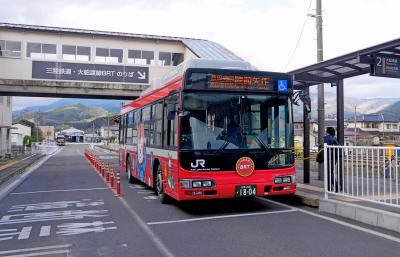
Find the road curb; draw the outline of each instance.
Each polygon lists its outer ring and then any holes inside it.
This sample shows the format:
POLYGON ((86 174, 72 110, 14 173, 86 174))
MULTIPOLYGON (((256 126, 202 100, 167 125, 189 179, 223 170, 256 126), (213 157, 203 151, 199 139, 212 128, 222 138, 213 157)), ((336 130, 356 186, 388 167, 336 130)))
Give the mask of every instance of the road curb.
POLYGON ((302 204, 312 207, 319 207, 320 205, 320 197, 317 195, 312 194, 304 192, 297 190, 296 195, 299 199, 302 204))
POLYGON ((390 212, 373 208, 362 206, 355 204, 329 199, 320 199, 319 211, 337 215, 343 217, 352 219, 362 223, 382 228, 400 233, 400 214, 390 212))
POLYGON ((60 148, 53 153, 43 158, 39 158, 37 162, 36 161, 24 167, 23 167, 18 171, 19 175, 16 175, 13 179, 12 177, 9 181, 5 182, 6 185, 2 188, 0 188, 0 201, 5 198, 5 197, 22 183, 37 169, 41 166, 49 159, 56 154, 62 149, 60 148), (23 170, 27 170, 25 172, 21 173, 19 173, 23 170))

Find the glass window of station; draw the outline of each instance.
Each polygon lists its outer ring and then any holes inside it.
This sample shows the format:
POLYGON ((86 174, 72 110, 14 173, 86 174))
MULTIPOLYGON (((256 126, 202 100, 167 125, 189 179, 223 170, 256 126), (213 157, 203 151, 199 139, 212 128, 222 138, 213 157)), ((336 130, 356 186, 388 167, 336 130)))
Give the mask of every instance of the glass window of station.
POLYGON ((158 65, 161 66, 176 66, 183 62, 184 58, 184 55, 181 53, 162 52, 159 52, 159 58, 158 65))
POLYGON ((28 58, 37 59, 56 60, 57 58, 57 48, 56 44, 36 43, 27 42, 27 56, 28 58))
POLYGON ((96 62, 111 63, 122 63, 123 57, 123 51, 122 49, 104 48, 96 48, 96 56, 95 60, 96 62))
POLYGON ((64 60, 77 61, 89 61, 91 60, 90 56, 90 47, 86 46, 67 45, 63 45, 62 48, 62 59, 64 60))
POLYGON ((14 41, 0 40, 0 57, 21 57, 21 42, 17 41, 14 41))
POLYGON ((129 64, 148 65, 153 65, 155 64, 154 53, 153 51, 137 50, 128 50, 128 58, 127 60, 129 64))

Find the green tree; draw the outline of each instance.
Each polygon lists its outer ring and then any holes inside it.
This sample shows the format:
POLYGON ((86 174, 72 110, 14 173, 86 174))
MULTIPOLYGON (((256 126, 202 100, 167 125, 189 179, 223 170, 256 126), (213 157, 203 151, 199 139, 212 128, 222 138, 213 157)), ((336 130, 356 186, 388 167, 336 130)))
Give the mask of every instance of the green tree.
POLYGON ((37 128, 34 123, 29 121, 25 119, 22 119, 18 121, 18 123, 23 125, 28 126, 31 128, 31 142, 39 142, 43 140, 43 136, 40 129, 37 128))
POLYGON ((26 135, 25 137, 24 135, 23 141, 23 145, 31 147, 29 146, 31 146, 32 138, 31 137, 26 135))

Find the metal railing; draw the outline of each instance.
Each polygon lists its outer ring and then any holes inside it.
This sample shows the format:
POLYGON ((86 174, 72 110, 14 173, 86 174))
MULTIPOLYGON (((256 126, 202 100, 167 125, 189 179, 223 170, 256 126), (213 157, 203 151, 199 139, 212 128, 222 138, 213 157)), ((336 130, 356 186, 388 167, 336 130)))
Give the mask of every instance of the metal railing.
POLYGON ((325 178, 324 183, 326 200, 331 195, 348 197, 364 201, 372 202, 386 205, 400 207, 399 183, 400 161, 400 147, 379 147, 357 146, 334 146, 324 144, 324 172, 325 178))

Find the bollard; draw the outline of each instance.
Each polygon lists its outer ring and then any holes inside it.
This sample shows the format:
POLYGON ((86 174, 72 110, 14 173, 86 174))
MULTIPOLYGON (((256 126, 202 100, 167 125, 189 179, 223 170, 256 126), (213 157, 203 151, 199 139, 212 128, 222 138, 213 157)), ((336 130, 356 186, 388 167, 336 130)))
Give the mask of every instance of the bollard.
POLYGON ((105 176, 105 166, 103 162, 101 165, 101 174, 104 179, 105 176))
POLYGON ((114 171, 112 167, 111 169, 111 173, 110 176, 111 174, 110 183, 110 188, 114 188, 114 171))
POLYGON ((106 177, 106 183, 109 183, 110 179, 110 173, 109 175, 110 170, 110 166, 111 165, 107 164, 106 177))
POLYGON ((120 172, 118 172, 117 175, 117 179, 116 184, 117 182, 116 188, 116 192, 115 196, 118 197, 122 196, 121 195, 120 180, 120 172))

